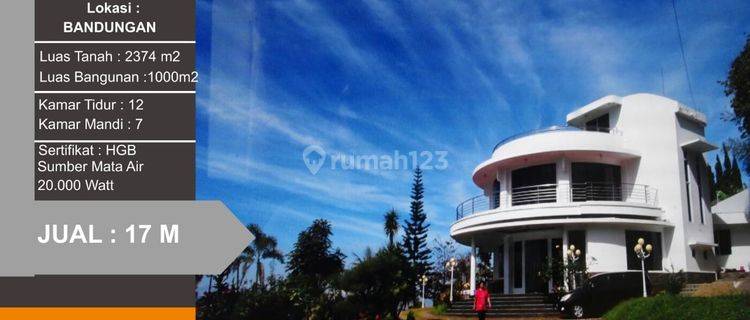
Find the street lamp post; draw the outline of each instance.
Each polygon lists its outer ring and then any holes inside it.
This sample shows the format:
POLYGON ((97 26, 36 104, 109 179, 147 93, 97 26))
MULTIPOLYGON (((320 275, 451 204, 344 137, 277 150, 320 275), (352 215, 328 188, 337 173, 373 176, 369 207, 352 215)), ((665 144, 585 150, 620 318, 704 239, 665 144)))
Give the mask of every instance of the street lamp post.
MULTIPOLYGON (((576 262, 580 259, 581 253, 580 249, 576 249, 574 245, 570 245, 569 249, 567 251, 567 255, 570 263, 568 265, 572 266, 574 267, 576 262)), ((576 282, 576 273, 574 268, 572 276, 573 285, 573 289, 575 289, 577 285, 576 282)))
POLYGON ((637 258, 641 259, 642 274, 643 297, 647 297, 646 277, 645 268, 645 259, 651 256, 651 253, 654 247, 650 244, 646 244, 644 249, 644 244, 645 242, 643 238, 639 238, 634 248, 637 258))
POLYGON ((451 305, 453 301, 453 294, 454 274, 454 270, 458 263, 455 258, 451 258, 450 260, 446 262, 446 267, 450 272, 450 294, 449 298, 451 305))
POLYGON ((422 308, 425 308, 425 285, 428 280, 427 276, 426 275, 422 275, 420 281, 421 279, 422 287, 422 308))

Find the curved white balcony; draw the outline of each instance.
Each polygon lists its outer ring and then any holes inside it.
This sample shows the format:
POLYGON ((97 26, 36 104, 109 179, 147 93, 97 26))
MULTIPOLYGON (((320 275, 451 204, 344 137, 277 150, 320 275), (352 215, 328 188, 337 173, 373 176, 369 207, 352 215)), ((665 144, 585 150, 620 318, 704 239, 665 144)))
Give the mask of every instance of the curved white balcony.
POLYGON ((495 177, 495 172, 504 167, 521 167, 530 159, 537 161, 541 161, 545 159, 556 159, 563 155, 595 158, 604 157, 615 160, 621 160, 640 157, 638 153, 624 147, 622 135, 617 129, 600 128, 580 128, 568 126, 556 126, 510 137, 503 140, 495 147, 491 158, 476 167, 473 174, 473 181, 480 187, 495 177))
POLYGON ((483 195, 471 198, 458 205, 456 209, 456 221, 450 229, 453 234, 475 229, 479 226, 510 222, 508 226, 541 223, 555 219, 593 217, 612 217, 655 220, 661 218, 663 212, 658 206, 658 193, 656 189, 645 185, 631 184, 591 183, 566 183, 562 184, 549 184, 514 188, 511 193, 493 195, 489 197, 483 195))

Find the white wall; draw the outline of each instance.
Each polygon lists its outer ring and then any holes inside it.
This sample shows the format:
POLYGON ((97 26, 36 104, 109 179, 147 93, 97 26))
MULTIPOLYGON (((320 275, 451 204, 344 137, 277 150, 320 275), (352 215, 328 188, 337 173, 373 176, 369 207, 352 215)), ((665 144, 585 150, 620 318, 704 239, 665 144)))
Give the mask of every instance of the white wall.
POLYGON ((587 262, 590 272, 607 272, 627 270, 627 262, 625 245, 625 233, 623 229, 619 228, 591 226, 587 230, 586 234, 587 246, 587 262), (593 257, 597 261, 592 261, 593 257))
MULTIPOLYGON (((672 236, 664 241, 668 246, 663 252, 665 257, 675 268, 690 271, 711 271, 704 263, 698 264, 691 254, 688 242, 713 242, 713 229, 707 205, 702 203, 704 210, 704 225, 700 221, 698 206, 698 196, 695 170, 690 172, 691 190, 691 204, 693 204, 693 221, 688 223, 687 212, 687 196, 685 190, 685 179, 683 167, 683 152, 681 144, 701 136, 702 130, 700 125, 685 119, 678 120, 677 112, 680 107, 679 103, 671 99, 649 94, 636 94, 623 97, 616 125, 623 137, 623 146, 628 149, 637 151, 642 157, 628 171, 623 180, 633 179, 632 183, 650 185, 658 190, 659 207, 665 212, 664 217, 675 225, 673 232, 665 232, 662 236, 672 236)), ((702 183, 707 186, 707 179, 703 175, 702 183)), ((704 199, 709 195, 704 191, 704 199)), ((702 255, 695 256, 702 259, 702 255)), ((696 165, 693 160, 692 167, 696 165)))
POLYGON ((740 265, 744 265, 746 271, 750 271, 750 225, 745 224, 743 225, 736 225, 730 227, 732 249, 732 255, 718 256, 719 262, 722 268, 739 269, 740 265))
MULTIPOLYGON (((713 221, 708 204, 710 197, 708 185, 708 177, 705 168, 704 158, 702 154, 697 154, 693 152, 688 152, 687 157, 690 169, 687 173, 689 184, 690 215, 693 221, 688 220, 688 194, 685 190, 685 169, 681 170, 684 222, 682 226, 688 243, 695 242, 713 243, 713 221), (700 218, 702 210, 703 220, 700 218), (702 182, 700 187, 698 181, 702 182)), ((678 131, 678 143, 680 144, 703 137, 703 128, 694 122, 681 117, 677 117, 678 131)), ((717 262, 711 253, 708 257, 710 261, 706 261, 701 249, 696 249, 695 257, 687 256, 687 266, 689 270, 715 271, 717 262)), ((685 158, 683 152, 679 154, 681 166, 685 158)))

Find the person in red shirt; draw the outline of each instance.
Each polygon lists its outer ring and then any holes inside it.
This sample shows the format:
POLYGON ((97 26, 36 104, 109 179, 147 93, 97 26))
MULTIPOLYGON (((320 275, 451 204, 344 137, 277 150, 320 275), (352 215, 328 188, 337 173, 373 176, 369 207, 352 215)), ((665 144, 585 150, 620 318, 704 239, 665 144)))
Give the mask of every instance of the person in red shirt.
POLYGON ((474 309, 477 313, 479 320, 485 320, 487 310, 491 307, 490 296, 488 291, 485 286, 485 284, 483 281, 479 283, 478 287, 475 292, 474 299, 474 309))

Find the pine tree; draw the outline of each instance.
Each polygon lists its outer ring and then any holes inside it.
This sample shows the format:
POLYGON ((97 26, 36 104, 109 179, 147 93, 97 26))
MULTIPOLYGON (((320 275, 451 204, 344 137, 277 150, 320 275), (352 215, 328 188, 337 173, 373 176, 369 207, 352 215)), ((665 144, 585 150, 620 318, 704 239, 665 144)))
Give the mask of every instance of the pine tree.
POLYGON ((741 191, 744 189, 744 185, 742 181, 741 171, 736 156, 732 156, 730 161, 729 148, 724 144, 722 145, 723 155, 723 161, 721 161, 719 155, 716 156, 716 160, 714 165, 715 183, 713 184, 712 197, 716 196, 716 199, 720 201, 741 191))
POLYGON ((424 212, 424 189, 421 170, 418 166, 414 173, 414 180, 411 193, 411 204, 410 216, 403 227, 404 231, 402 246, 408 260, 411 266, 411 278, 414 291, 413 296, 415 303, 417 298, 416 293, 416 289, 418 285, 418 280, 421 275, 427 274, 430 270, 430 261, 431 251, 427 245, 427 235, 430 224, 426 223, 426 215, 424 212))
POLYGON ((723 191, 724 189, 724 171, 718 154, 716 155, 715 168, 715 180, 716 178, 714 192, 723 191))
POLYGON ((732 161, 731 180, 731 185, 732 193, 734 194, 740 192, 743 188, 744 187, 742 182, 741 175, 741 171, 738 164, 736 157, 733 157, 732 161))
POLYGON ((729 155, 729 151, 726 145, 722 143, 723 157, 722 166, 723 168, 723 172, 721 181, 719 185, 720 190, 729 196, 734 195, 733 188, 733 172, 732 163, 729 155))
POLYGON ((716 183, 713 171, 710 166, 710 165, 706 164, 706 171, 708 176, 710 189, 709 190, 711 204, 712 202, 713 204, 716 199, 716 191, 717 191, 716 187, 716 183))
MULTIPOLYGON (((725 177, 731 177, 732 165, 732 163, 729 155, 729 151, 726 145, 722 144, 723 154, 723 165, 725 177)), ((731 181, 731 179, 725 179, 725 182, 731 181)))

